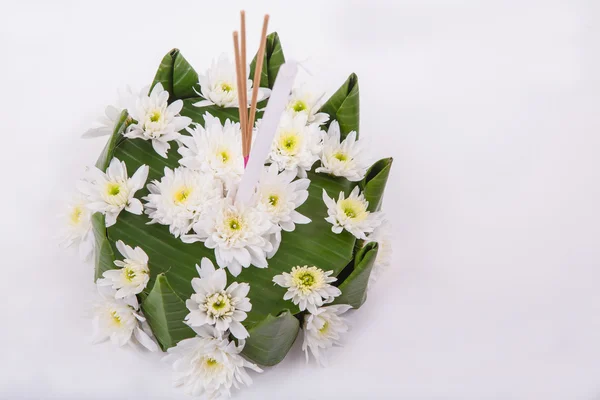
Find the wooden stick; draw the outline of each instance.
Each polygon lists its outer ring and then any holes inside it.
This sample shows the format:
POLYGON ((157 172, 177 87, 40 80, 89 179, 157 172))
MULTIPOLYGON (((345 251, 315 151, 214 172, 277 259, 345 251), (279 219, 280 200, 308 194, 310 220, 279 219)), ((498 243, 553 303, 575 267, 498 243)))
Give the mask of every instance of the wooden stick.
POLYGON ((247 128, 249 133, 250 141, 251 141, 252 134, 257 104, 258 89, 259 90, 266 44, 266 40, 269 17, 268 13, 264 17, 260 43, 259 50, 257 55, 257 59, 256 66, 253 83, 253 88, 250 109, 249 119, 247 128))
POLYGON ((242 134, 242 145, 243 155, 246 156, 247 155, 246 150, 245 139, 243 133, 246 128, 245 126, 246 120, 246 110, 242 111, 243 97, 242 93, 241 72, 241 65, 239 45, 238 31, 233 31, 234 51, 236 71, 237 85, 238 90, 237 90, 239 106, 239 116, 242 134))
POLYGON ((244 117, 241 117, 242 111, 240 104, 240 117, 245 119, 244 127, 242 129, 242 138, 245 150, 243 152, 244 156, 249 155, 251 143, 249 136, 251 134, 248 130, 248 110, 247 87, 246 42, 246 26, 245 11, 241 10, 240 14, 241 32, 241 84, 242 100, 244 107, 243 111, 244 117))
POLYGON ((245 11, 241 10, 241 16, 241 57, 242 75, 243 93, 245 104, 247 108, 247 74, 246 67, 247 69, 246 52, 246 30, 245 15, 245 11))

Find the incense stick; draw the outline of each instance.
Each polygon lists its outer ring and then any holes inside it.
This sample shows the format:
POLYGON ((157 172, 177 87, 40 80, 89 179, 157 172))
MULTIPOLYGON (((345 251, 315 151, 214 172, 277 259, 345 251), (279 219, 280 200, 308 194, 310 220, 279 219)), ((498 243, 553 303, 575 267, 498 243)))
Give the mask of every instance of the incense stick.
POLYGON ((269 17, 268 13, 264 17, 259 50, 257 55, 256 66, 254 77, 250 111, 247 129, 249 133, 249 140, 251 141, 257 103, 258 90, 259 90, 262 72, 264 56, 265 53, 267 32, 269 17))
POLYGON ((242 145, 243 155, 247 157, 247 151, 245 143, 245 138, 243 133, 246 128, 246 116, 247 118, 246 110, 242 111, 243 103, 243 96, 242 92, 243 87, 241 81, 242 81, 241 68, 238 31, 233 32, 234 50, 235 61, 236 71, 237 89, 239 108, 239 116, 242 135, 242 145))
POLYGON ((242 91, 244 102, 246 116, 248 110, 247 87, 247 69, 246 56, 246 28, 245 11, 242 10, 240 13, 241 25, 241 55, 242 79, 243 91, 242 91))

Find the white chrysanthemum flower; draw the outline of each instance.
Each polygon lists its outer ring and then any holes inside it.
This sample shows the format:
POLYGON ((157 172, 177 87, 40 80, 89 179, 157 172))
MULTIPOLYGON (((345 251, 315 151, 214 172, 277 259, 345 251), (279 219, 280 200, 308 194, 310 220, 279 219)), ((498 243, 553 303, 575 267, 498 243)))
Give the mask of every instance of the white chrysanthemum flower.
POLYGON ((321 159, 322 166, 316 169, 316 173, 327 173, 335 176, 344 177, 353 182, 359 181, 363 179, 367 170, 367 166, 364 157, 364 150, 359 143, 360 141, 355 139, 357 135, 355 131, 350 132, 344 140, 340 143, 341 134, 339 125, 337 121, 332 121, 327 134, 324 139, 324 144, 321 159))
POLYGON ((281 242, 281 229, 290 232, 294 230, 296 223, 301 224, 311 223, 311 220, 298 212, 295 209, 304 203, 308 197, 308 191, 307 189, 310 184, 310 180, 306 179, 300 179, 293 181, 296 176, 295 171, 284 171, 278 174, 278 169, 276 165, 272 164, 263 170, 256 193, 257 208, 267 214, 274 225, 274 228, 269 236, 269 240, 274 248, 266 254, 269 259, 274 256, 278 250, 281 242))
POLYGON ((319 159, 319 155, 322 149, 322 141, 323 133, 317 124, 307 124, 307 115, 300 113, 295 115, 292 113, 287 112, 282 115, 272 146, 268 161, 276 165, 281 170, 286 170, 295 171, 299 177, 306 177, 306 171, 310 170, 313 164, 319 159))
POLYGON ((87 206, 88 201, 81 193, 77 193, 67 207, 67 212, 60 217, 66 220, 63 234, 62 243, 65 247, 69 247, 73 245, 77 245, 80 258, 84 261, 89 260, 93 253, 95 245, 91 219, 92 213, 87 206))
POLYGON ((143 199, 147 202, 145 211, 151 219, 151 223, 158 223, 169 226, 170 231, 176 238, 189 232, 192 226, 199 218, 201 213, 222 197, 222 186, 220 181, 214 179, 212 175, 182 167, 172 170, 165 167, 163 176, 160 181, 155 180, 147 186, 150 194, 143 199))
POLYGON ((341 345, 340 339, 340 335, 347 332, 349 328, 344 318, 339 316, 352 308, 348 305, 333 305, 317 309, 314 313, 305 316, 303 331, 304 331, 304 339, 302 348, 305 353, 307 362, 309 358, 309 349, 319 364, 326 365, 326 358, 322 351, 330 348, 336 345, 341 345))
POLYGON ((149 258, 142 248, 138 247, 134 248, 124 244, 122 240, 117 240, 116 245, 118 250, 124 258, 124 260, 115 260, 114 264, 119 268, 106 271, 103 274, 103 279, 98 279, 97 285, 102 286, 109 286, 113 289, 117 290, 115 294, 115 299, 122 299, 139 294, 146 286, 150 277, 148 264, 149 258))
POLYGON ((109 104, 105 109, 105 115, 98 118, 98 122, 95 127, 89 129, 81 136, 84 138, 91 138, 111 135, 116 127, 118 121, 122 111, 123 110, 109 104))
POLYGON ((301 87, 293 89, 291 95, 287 108, 291 112, 296 114, 301 113, 306 114, 308 123, 314 123, 318 125, 322 125, 329 120, 329 115, 325 113, 319 113, 318 111, 320 107, 321 100, 325 93, 318 94, 310 90, 305 86, 301 86, 301 87))
POLYGON ((191 118, 179 115, 183 105, 183 100, 177 100, 168 105, 169 93, 164 90, 161 83, 157 83, 148 96, 144 92, 137 98, 136 102, 128 107, 128 113, 136 122, 128 127, 124 136, 130 138, 139 138, 145 140, 151 140, 154 150, 163 157, 167 159, 167 151, 171 148, 168 142, 180 138, 179 132, 191 124, 191 118))
POLYGON ((138 313, 130 302, 131 298, 123 299, 116 299, 114 290, 107 286, 98 286, 98 290, 102 299, 94 308, 93 327, 94 325, 94 342, 98 343, 108 339, 114 344, 120 346, 133 342, 134 337, 137 342, 151 351, 157 351, 158 348, 155 342, 150 338, 151 332, 145 322, 145 318, 138 313))
POLYGON ((317 308, 327 303, 331 303, 342 292, 336 287, 329 284, 337 280, 335 277, 331 277, 333 271, 326 272, 314 266, 297 266, 292 268, 291 273, 283 273, 273 277, 273 282, 283 287, 288 289, 284 296, 284 300, 292 300, 293 303, 299 306, 300 311, 307 310, 311 313, 315 313, 317 308))
POLYGON ((349 197, 345 199, 345 194, 341 191, 337 202, 328 196, 326 191, 323 188, 323 199, 328 209, 328 217, 324 219, 331 223, 333 232, 339 234, 344 228, 358 239, 367 239, 366 234, 370 233, 382 223, 383 215, 381 212, 369 212, 367 209, 369 204, 364 197, 357 185, 352 191, 349 197))
POLYGON ((223 126, 219 119, 206 112, 204 117, 205 126, 198 125, 193 129, 187 129, 192 136, 181 136, 180 141, 184 144, 178 150, 182 157, 179 161, 180 164, 191 169, 209 173, 221 179, 228 188, 238 183, 244 172, 244 160, 242 152, 242 140, 240 124, 227 120, 223 126))
POLYGON ((250 311, 252 306, 247 295, 250 289, 249 284, 234 282, 226 289, 227 277, 224 269, 215 270, 213 263, 207 258, 202 258, 201 263, 201 268, 196 265, 200 278, 193 278, 191 282, 195 292, 185 303, 190 312, 185 318, 187 324, 192 327, 199 327, 205 325, 212 325, 219 331, 224 333, 228 330, 238 339, 244 339, 249 336, 248 332, 241 322, 247 318, 246 312, 250 311))
POLYGON ((128 85, 124 91, 119 90, 119 100, 117 106, 109 105, 105 108, 105 115, 99 118, 95 127, 88 130, 81 136, 84 138, 91 138, 111 135, 117 127, 117 123, 122 112, 135 96, 130 87, 128 85))
POLYGON ((140 215, 143 211, 143 206, 139 199, 134 198, 135 193, 143 187, 146 181, 148 174, 150 168, 146 165, 141 165, 131 178, 128 178, 127 169, 125 163, 114 157, 105 173, 93 166, 89 171, 89 176, 87 180, 81 182, 78 186, 80 190, 88 199, 88 208, 93 212, 100 212, 105 215, 106 228, 116 223, 116 218, 123 209, 134 214, 140 215))
POLYGON ((305 202, 308 197, 308 188, 310 184, 310 179, 299 179, 294 181, 296 174, 292 171, 284 171, 279 174, 277 166, 272 164, 264 169, 260 178, 257 190, 257 208, 266 213, 274 224, 278 224, 284 231, 294 231, 296 223, 301 224, 306 224, 312 221, 303 215, 297 212, 296 209, 305 202))
POLYGON ((385 221, 369 235, 364 243, 365 245, 370 242, 374 242, 378 243, 378 250, 376 259, 371 272, 368 285, 368 289, 370 289, 382 273, 388 268, 391 263, 392 250, 391 239, 388 229, 388 225, 385 221))
MULTIPOLYGON (((223 53, 217 60, 213 60, 211 68, 207 70, 205 74, 199 74, 199 78, 200 92, 196 92, 205 99, 192 104, 197 107, 203 107, 215 104, 221 107, 239 107, 236 71, 234 63, 229 61, 228 57, 223 53)), ((270 94, 270 89, 266 88, 259 88, 258 95, 258 101, 265 100, 270 94)), ((247 98, 251 99, 252 86, 253 84, 252 80, 248 80, 246 86, 248 91, 247 98)))
POLYGON ((182 340, 174 347, 167 349, 168 355, 164 357, 164 361, 172 364, 175 374, 174 385, 177 387, 182 386, 186 394, 194 396, 205 395, 207 400, 214 400, 231 396, 231 386, 239 389, 240 384, 248 386, 253 382, 246 369, 247 367, 259 373, 263 371, 256 365, 244 359, 240 354, 245 344, 242 339, 236 347, 236 343, 223 337, 221 333, 212 327, 205 325, 203 327, 195 329, 199 336, 182 340))
POLYGON ((267 268, 266 254, 272 250, 272 245, 267 238, 272 229, 273 225, 266 214, 253 207, 249 207, 242 204, 234 204, 231 198, 224 198, 218 202, 214 208, 205 212, 193 227, 195 234, 182 236, 182 240, 187 243, 198 241, 203 241, 207 248, 214 249, 217 262, 220 267, 227 268, 233 276, 238 276, 242 269, 253 265, 259 268, 267 268))

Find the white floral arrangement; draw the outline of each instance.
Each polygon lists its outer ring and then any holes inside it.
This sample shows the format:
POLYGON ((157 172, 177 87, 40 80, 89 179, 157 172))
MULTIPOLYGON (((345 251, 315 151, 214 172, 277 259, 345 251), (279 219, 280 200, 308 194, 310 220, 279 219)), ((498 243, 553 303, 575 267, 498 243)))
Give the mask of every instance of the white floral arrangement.
POLYGON ((323 94, 294 84, 298 64, 285 60, 277 33, 267 34, 268 15, 265 19, 259 49, 246 74, 245 17, 242 11, 241 47, 238 32, 234 33, 235 63, 222 56, 203 74, 197 74, 176 48, 164 57, 151 87, 136 93, 130 90, 122 94, 120 107, 109 106, 101 124, 85 133, 85 137, 110 136, 95 167, 89 167, 66 214, 65 244, 78 246, 81 259, 94 261, 99 300, 94 312, 95 341, 109 340, 119 346, 129 344, 153 351, 167 351, 164 360, 173 365, 176 384, 192 395, 204 395, 209 399, 229 396, 231 389, 252 383, 249 371, 262 372, 261 366, 273 366, 283 360, 301 330, 307 362, 311 356, 324 366, 328 349, 340 343, 349 326, 344 313, 361 306, 374 279, 389 262, 389 248, 384 231, 384 218, 380 209, 392 159, 381 159, 370 166, 366 161, 364 139, 359 139, 359 96, 357 76, 353 74, 328 101, 322 102, 323 94))

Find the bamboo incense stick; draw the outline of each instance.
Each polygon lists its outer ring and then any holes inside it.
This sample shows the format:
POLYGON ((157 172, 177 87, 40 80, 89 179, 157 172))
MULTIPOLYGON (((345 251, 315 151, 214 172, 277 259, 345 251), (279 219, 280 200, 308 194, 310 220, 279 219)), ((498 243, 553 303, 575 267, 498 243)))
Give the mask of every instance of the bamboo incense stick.
POLYGON ((252 129, 254 124, 257 102, 258 90, 259 90, 266 44, 266 40, 269 17, 267 13, 264 17, 262 30, 260 44, 255 67, 255 71, 253 83, 253 87, 252 94, 248 124, 247 128, 249 133, 249 139, 251 142, 252 134, 252 129))
POLYGON ((237 91, 238 97, 240 122, 242 134, 242 148, 244 157, 248 156, 245 142, 245 138, 243 133, 246 128, 246 109, 243 109, 242 79, 241 68, 240 52, 239 47, 239 41, 238 32, 234 30, 233 35, 234 47, 235 65, 236 69, 237 91))
POLYGON ((243 96, 246 114, 247 114, 247 107, 248 103, 247 94, 247 62, 246 55, 247 57, 246 48, 246 27, 245 12, 243 9, 240 14, 241 24, 241 58, 242 74, 243 96))
POLYGON ((244 118, 244 124, 242 127, 242 133, 243 153, 244 157, 248 156, 250 152, 251 141, 249 137, 248 128, 248 103, 247 94, 246 49, 246 25, 245 12, 243 9, 240 13, 241 37, 241 55, 240 60, 241 70, 241 83, 242 85, 240 89, 242 93, 243 115, 242 114, 242 107, 240 104, 240 118, 244 118))

